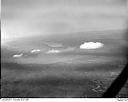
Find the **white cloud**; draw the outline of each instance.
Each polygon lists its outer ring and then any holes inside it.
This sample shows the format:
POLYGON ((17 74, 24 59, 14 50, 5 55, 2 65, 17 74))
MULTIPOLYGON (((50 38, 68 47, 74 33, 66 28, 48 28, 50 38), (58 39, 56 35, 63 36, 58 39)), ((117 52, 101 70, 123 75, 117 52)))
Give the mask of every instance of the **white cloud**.
POLYGON ((112 76, 116 76, 120 74, 116 72, 115 72, 110 72, 111 77, 112 76))
POLYGON ((47 54, 56 53, 60 53, 62 51, 53 49, 51 51, 50 49, 47 53, 47 54))
POLYGON ((95 49, 100 48, 104 46, 104 44, 100 42, 85 42, 85 43, 80 45, 80 49, 95 49))
POLYGON ((41 51, 40 49, 35 49, 31 50, 31 53, 37 53, 41 51))
POLYGON ((18 58, 23 56, 22 52, 21 54, 19 54, 13 55, 14 58, 18 58))

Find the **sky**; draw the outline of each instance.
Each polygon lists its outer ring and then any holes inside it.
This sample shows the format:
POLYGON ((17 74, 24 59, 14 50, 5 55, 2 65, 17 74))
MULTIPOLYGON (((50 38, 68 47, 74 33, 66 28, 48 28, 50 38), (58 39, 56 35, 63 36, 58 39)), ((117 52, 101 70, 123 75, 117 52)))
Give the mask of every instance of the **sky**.
POLYGON ((19 38, 33 36, 40 35, 44 37, 51 36, 56 36, 56 34, 60 34, 65 35, 71 33, 73 36, 73 33, 80 32, 94 31, 115 30, 121 30, 126 28, 126 23, 125 25, 126 19, 126 0, 2 0, 1 5, 2 3, 2 15, 1 32, 2 42, 6 42, 6 40, 13 40, 19 38))

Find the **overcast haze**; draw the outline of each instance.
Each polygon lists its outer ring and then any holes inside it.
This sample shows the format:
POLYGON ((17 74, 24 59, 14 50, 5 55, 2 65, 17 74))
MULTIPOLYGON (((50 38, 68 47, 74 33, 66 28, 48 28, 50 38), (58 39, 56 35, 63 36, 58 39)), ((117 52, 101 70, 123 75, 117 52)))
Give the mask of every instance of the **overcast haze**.
POLYGON ((72 33, 71 35, 75 32, 97 31, 110 30, 116 30, 125 29, 126 27, 125 23, 126 21, 126 0, 2 0, 2 22, 1 26, 2 30, 2 42, 4 42, 7 40, 13 40, 18 37, 18 38, 26 36, 41 35, 45 37, 49 35, 64 34, 68 34, 72 33))

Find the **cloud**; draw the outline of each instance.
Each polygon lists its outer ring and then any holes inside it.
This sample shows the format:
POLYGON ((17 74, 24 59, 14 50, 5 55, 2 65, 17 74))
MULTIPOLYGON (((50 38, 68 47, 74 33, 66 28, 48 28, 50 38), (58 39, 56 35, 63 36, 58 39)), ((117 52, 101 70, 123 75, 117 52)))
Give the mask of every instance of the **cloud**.
POLYGON ((13 58, 18 58, 23 56, 22 52, 21 54, 19 54, 13 55, 13 58))
POLYGON ((60 53, 62 51, 53 49, 51 50, 50 50, 46 53, 49 54, 56 53, 60 53))
POLYGON ((65 49, 64 48, 63 52, 68 52, 76 50, 75 49, 75 47, 69 47, 65 49))
POLYGON ((104 46, 104 44, 100 42, 85 42, 85 43, 80 45, 80 49, 95 49, 100 48, 104 46))
POLYGON ((44 43, 50 47, 62 47, 64 46, 60 43, 47 42, 44 43))
POLYGON ((110 72, 110 76, 116 76, 120 74, 116 72, 110 72))
POLYGON ((56 53, 62 53, 67 52, 74 51, 75 48, 73 47, 69 47, 62 50, 59 50, 53 49, 46 52, 47 54, 56 53))
POLYGON ((31 53, 37 53, 41 51, 40 49, 35 49, 31 50, 31 53))

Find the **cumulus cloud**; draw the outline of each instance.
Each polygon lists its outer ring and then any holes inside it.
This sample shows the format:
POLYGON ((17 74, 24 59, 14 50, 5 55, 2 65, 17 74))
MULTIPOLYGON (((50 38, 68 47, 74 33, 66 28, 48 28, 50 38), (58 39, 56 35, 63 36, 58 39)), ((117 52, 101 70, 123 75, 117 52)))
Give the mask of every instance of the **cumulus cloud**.
POLYGON ((62 51, 53 49, 51 50, 50 50, 46 53, 49 54, 56 53, 60 53, 62 51))
POLYGON ((104 46, 104 44, 100 42, 85 42, 85 43, 80 45, 80 49, 95 49, 100 48, 104 46))
POLYGON ((41 51, 40 49, 35 49, 31 50, 31 53, 37 53, 41 51))
POLYGON ((22 52, 21 54, 19 54, 13 55, 13 58, 18 58, 23 56, 22 52))

